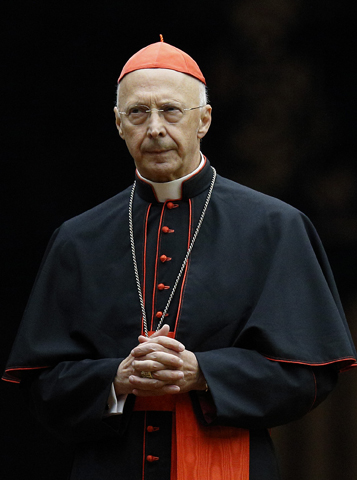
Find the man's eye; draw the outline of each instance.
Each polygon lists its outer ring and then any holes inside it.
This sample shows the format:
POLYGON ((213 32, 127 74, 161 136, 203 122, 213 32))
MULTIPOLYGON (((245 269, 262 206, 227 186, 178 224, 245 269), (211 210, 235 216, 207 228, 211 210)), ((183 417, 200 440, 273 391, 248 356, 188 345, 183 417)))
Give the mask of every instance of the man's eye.
POLYGON ((138 106, 131 108, 129 111, 129 115, 135 115, 145 113, 148 109, 148 107, 142 106, 138 106))
POLYGON ((180 109, 178 107, 170 105, 168 105, 163 107, 164 112, 172 113, 176 113, 180 112, 180 109))

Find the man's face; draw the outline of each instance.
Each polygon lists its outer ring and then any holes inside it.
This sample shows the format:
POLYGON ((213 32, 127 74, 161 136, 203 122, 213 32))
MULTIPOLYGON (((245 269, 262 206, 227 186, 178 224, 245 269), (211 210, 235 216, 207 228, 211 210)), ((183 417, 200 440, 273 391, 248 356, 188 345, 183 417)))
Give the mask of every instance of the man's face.
POLYGON ((133 125, 127 116, 118 112, 128 112, 130 108, 141 105, 145 105, 151 109, 160 109, 169 104, 176 105, 182 109, 200 106, 199 89, 199 81, 185 74, 167 69, 144 69, 132 72, 124 77, 120 83, 119 100, 119 108, 115 107, 116 123, 120 135, 125 141, 128 149, 134 160, 136 167, 142 176, 152 181, 159 182, 165 182, 177 179, 190 173, 200 164, 200 140, 208 131, 211 121, 211 107, 208 105, 198 109, 185 112, 181 119, 176 123, 169 123, 160 112, 154 110, 143 123, 133 125))

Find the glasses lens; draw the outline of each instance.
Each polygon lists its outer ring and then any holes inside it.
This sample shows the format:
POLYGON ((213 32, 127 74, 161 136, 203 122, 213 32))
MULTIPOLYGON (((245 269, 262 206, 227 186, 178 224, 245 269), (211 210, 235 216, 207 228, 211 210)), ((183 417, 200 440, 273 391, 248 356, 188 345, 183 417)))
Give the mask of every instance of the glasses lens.
POLYGON ((137 125, 145 122, 149 115, 153 112, 157 112, 164 117, 165 120, 169 123, 175 123, 179 122, 185 112, 177 106, 170 105, 166 105, 159 109, 151 109, 147 106, 143 105, 139 105, 133 107, 128 110, 126 114, 129 120, 132 124, 137 125))
POLYGON ((128 118, 131 123, 135 125, 142 123, 145 121, 149 114, 149 107, 142 105, 138 106, 136 106, 130 109, 127 113, 128 118))
POLYGON ((168 123, 176 123, 181 119, 183 115, 183 111, 179 108, 177 106, 167 105, 162 108, 163 115, 165 119, 168 123))

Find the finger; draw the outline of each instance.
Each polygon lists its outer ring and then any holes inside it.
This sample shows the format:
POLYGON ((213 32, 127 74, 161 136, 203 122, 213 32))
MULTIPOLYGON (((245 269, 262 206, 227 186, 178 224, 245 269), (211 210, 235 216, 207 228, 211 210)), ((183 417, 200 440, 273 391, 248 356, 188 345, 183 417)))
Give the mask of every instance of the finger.
POLYGON ((168 368, 177 369, 181 368, 183 364, 183 360, 177 356, 164 352, 152 352, 144 356, 136 358, 132 363, 132 367, 136 370, 150 370, 148 371, 164 369, 168 368))
MULTIPOLYGON (((155 395, 161 395, 169 393, 180 393, 180 385, 173 383, 167 384, 161 380, 155 379, 151 379, 143 378, 133 375, 129 377, 129 381, 133 389, 132 392, 136 395, 142 396, 155 395)), ((178 379, 178 383, 182 382, 178 379)))
POLYGON ((169 349, 174 350, 178 352, 181 352, 185 350, 185 346, 180 342, 173 338, 165 336, 159 336, 154 338, 150 337, 148 342, 156 343, 161 345, 169 349))
POLYGON ((164 324, 162 327, 149 337, 149 339, 158 337, 159 336, 167 336, 170 330, 170 326, 168 324, 164 324))
POLYGON ((159 370, 158 371, 142 370, 136 372, 131 376, 136 378, 132 381, 130 383, 139 387, 143 386, 146 388, 161 388, 165 384, 175 384, 179 386, 184 385, 184 373, 180 370, 159 370), (141 374, 143 371, 151 373, 152 378, 142 377, 141 374), (152 380, 159 381, 151 385, 152 380))
POLYGON ((145 358, 138 360, 137 360, 132 363, 132 367, 136 372, 139 371, 150 371, 150 372, 162 370, 161 369, 166 369, 165 365, 157 361, 152 360, 145 357, 145 358))
POLYGON ((153 339, 148 339, 145 342, 141 343, 130 352, 134 356, 139 356, 145 354, 150 351, 161 350, 160 346, 165 348, 174 352, 180 353, 185 350, 185 346, 181 343, 176 340, 169 337, 160 336, 153 339))
POLYGON ((153 391, 147 390, 133 389, 132 393, 137 396, 143 397, 152 396, 158 396, 170 394, 176 394, 180 393, 180 387, 176 385, 166 385, 160 389, 154 390, 153 391))
POLYGON ((129 381, 132 387, 141 390, 155 391, 160 389, 164 387, 166 384, 162 381, 161 380, 152 378, 152 379, 136 375, 132 375, 129 377, 129 381))
POLYGON ((161 370, 153 372, 152 373, 153 378, 161 381, 165 383, 166 384, 174 384, 179 386, 183 385, 184 381, 184 373, 180 370, 171 370, 165 369, 167 370, 161 370))
POLYGON ((133 359, 138 358, 149 355, 150 354, 154 354, 157 352, 164 352, 175 356, 179 356, 179 353, 165 347, 157 343, 151 342, 147 342, 147 343, 139 345, 132 350, 131 354, 133 358, 133 359))

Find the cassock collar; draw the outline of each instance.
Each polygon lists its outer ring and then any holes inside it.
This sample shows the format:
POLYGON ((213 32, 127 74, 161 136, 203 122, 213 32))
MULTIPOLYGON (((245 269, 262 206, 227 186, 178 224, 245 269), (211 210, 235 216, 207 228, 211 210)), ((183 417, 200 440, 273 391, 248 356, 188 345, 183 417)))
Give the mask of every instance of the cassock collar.
MULTIPOLYGON (((212 178, 212 170, 210 167, 210 162, 203 156, 203 160, 195 173, 182 181, 181 186, 181 196, 178 198, 168 198, 165 200, 186 200, 199 194, 208 189, 212 178)), ((154 185, 153 185, 143 178, 138 176, 136 171, 137 192, 141 198, 151 203, 159 202, 156 194, 154 185)))

